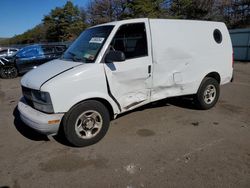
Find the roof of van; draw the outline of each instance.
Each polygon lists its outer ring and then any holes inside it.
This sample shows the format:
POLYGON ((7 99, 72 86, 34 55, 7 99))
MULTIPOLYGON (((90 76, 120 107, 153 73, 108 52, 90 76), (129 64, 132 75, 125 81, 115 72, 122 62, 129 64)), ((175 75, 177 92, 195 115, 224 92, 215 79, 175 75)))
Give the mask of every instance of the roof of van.
POLYGON ((131 19, 116 21, 106 23, 102 24, 100 24, 92 27, 94 27, 108 25, 116 25, 118 23, 123 24, 127 23, 131 23, 144 22, 150 20, 162 20, 174 22, 185 23, 189 22, 190 23, 199 23, 216 24, 221 23, 225 24, 222 22, 209 21, 199 20, 192 20, 176 19, 159 19, 143 18, 138 18, 134 19, 131 19))

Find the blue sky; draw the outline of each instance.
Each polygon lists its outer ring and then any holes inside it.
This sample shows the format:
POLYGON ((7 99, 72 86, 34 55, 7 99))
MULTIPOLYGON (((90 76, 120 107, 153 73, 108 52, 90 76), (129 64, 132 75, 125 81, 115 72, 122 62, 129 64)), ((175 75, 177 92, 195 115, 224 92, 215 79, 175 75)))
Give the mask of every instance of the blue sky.
MULTIPOLYGON (((15 35, 20 34, 26 31, 27 30, 32 28, 41 22, 44 16, 45 15, 49 14, 50 10, 54 8, 63 6, 66 2, 68 0, 0 0, 0 37, 11 37, 15 35)), ((86 7, 89 2, 89 0, 71 0, 74 4, 80 7, 86 7)))

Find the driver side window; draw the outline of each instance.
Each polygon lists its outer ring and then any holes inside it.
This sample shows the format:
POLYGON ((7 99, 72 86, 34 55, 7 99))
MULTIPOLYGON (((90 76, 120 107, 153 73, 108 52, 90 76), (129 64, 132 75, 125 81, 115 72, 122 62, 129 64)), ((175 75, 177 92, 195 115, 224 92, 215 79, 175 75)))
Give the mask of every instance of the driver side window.
POLYGON ((111 50, 120 51, 122 51, 125 55, 126 59, 138 58, 139 57, 147 56, 148 54, 147 39, 145 25, 144 23, 137 23, 135 24, 130 24, 122 25, 117 32, 111 43, 111 50))

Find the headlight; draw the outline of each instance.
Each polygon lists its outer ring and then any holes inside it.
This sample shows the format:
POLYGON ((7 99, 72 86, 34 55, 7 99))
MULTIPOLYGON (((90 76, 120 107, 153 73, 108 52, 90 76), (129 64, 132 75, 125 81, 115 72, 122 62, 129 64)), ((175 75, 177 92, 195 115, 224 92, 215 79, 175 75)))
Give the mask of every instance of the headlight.
POLYGON ((47 92, 40 91, 36 90, 31 90, 31 99, 33 103, 34 108, 43 112, 49 113, 53 113, 54 112, 52 102, 50 96, 51 95, 47 92))
POLYGON ((51 104, 51 101, 50 96, 48 92, 45 92, 37 90, 31 90, 31 96, 33 101, 43 104, 51 104))

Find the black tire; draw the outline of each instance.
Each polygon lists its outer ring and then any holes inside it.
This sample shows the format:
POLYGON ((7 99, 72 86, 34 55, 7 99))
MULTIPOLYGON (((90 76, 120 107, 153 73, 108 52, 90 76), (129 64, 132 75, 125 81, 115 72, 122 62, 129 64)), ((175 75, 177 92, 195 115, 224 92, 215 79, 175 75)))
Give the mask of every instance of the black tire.
MULTIPOLYGON (((79 104, 74 107, 68 112, 66 114, 63 121, 63 126, 64 134, 67 140, 73 145, 79 147, 88 146, 96 143, 102 139, 105 135, 108 130, 110 122, 110 117, 109 112, 105 106, 100 102, 93 100, 88 100, 90 101, 85 101, 79 104), (85 117, 84 113, 88 113, 90 111, 97 112, 99 120, 97 121, 102 121, 102 125, 97 134, 91 138, 82 138, 85 137, 85 131, 89 131, 95 133, 96 133, 94 128, 92 127, 94 129, 90 129, 86 126, 89 126, 85 121, 90 121, 89 118, 85 118, 84 121, 79 119, 82 115, 85 117), (85 130, 81 131, 83 132, 76 131, 78 130, 77 125, 80 120, 82 125, 78 126, 85 130)), ((92 117, 91 121, 97 122, 92 117)))
POLYGON ((195 97, 195 101, 198 108, 202 110, 207 110, 215 106, 219 98, 220 93, 220 89, 218 81, 216 79, 209 77, 205 77, 207 78, 204 78, 197 93, 195 97), (215 93, 211 92, 209 94, 209 91, 214 91, 215 89, 215 93))
POLYGON ((18 71, 16 67, 14 66, 10 66, 12 67, 1 67, 0 70, 0 77, 5 79, 9 79, 16 78, 18 75, 18 71))
POLYGON ((5 78, 4 70, 2 66, 0 69, 0 76, 1 78, 5 78))

